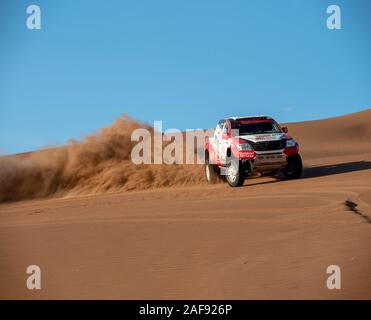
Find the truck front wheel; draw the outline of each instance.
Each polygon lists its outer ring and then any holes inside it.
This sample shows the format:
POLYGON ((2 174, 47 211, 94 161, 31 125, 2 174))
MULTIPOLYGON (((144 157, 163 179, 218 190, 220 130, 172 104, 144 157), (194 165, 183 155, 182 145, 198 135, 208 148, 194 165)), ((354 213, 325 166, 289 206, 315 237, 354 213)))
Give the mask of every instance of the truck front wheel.
POLYGON ((243 185, 245 180, 245 171, 239 160, 237 159, 232 155, 227 165, 226 172, 226 179, 228 183, 231 187, 238 187, 243 185))
POLYGON ((300 177, 302 173, 303 169, 302 160, 299 154, 295 154, 290 156, 287 158, 287 164, 283 170, 283 173, 286 179, 296 179, 300 177))

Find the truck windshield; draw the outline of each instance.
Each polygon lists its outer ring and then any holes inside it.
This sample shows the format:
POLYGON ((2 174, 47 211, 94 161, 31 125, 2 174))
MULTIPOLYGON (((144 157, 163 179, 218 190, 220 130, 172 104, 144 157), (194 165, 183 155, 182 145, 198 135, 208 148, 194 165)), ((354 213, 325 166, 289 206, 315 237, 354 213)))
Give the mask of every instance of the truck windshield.
POLYGON ((239 135, 261 134, 268 133, 281 133, 281 131, 279 127, 274 121, 270 120, 239 120, 231 122, 232 131, 234 136, 239 135))

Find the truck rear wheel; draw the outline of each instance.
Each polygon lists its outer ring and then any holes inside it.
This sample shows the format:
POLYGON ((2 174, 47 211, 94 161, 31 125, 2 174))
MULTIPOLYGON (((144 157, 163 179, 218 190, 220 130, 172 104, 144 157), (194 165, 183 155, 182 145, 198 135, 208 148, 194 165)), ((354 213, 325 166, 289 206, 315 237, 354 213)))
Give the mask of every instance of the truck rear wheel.
POLYGON ((226 179, 228 184, 232 187, 238 187, 243 185, 245 180, 245 171, 239 160, 232 156, 231 159, 230 159, 226 169, 226 179))
POLYGON ((209 184, 213 184, 217 183, 219 178, 218 176, 217 169, 215 165, 210 164, 208 160, 206 160, 205 165, 205 177, 207 181, 209 184))
POLYGON ((283 173, 286 179, 296 179, 300 177, 302 173, 303 169, 302 160, 299 154, 295 154, 290 156, 287 158, 287 164, 283 170, 283 173))

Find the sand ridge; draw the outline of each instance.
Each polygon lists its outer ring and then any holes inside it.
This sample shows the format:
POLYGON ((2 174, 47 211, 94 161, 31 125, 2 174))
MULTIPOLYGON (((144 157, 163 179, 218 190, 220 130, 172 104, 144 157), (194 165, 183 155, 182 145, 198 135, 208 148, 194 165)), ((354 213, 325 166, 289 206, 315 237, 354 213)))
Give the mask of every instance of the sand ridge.
POLYGON ((224 184, 208 185, 203 183, 202 169, 184 171, 179 174, 195 179, 179 184, 154 186, 130 192, 119 189, 115 192, 73 193, 57 197, 38 198, 0 204, 0 298, 43 299, 47 298, 94 299, 175 299, 284 299, 371 299, 370 255, 371 225, 366 217, 371 217, 371 153, 369 139, 370 133, 371 109, 363 112, 326 120, 289 124, 289 131, 300 143, 305 166, 303 178, 291 181, 282 181, 269 177, 247 179, 244 187, 233 189, 224 184), (37 263, 42 271, 42 291, 26 290, 26 266, 37 263), (326 268, 333 264, 341 266, 342 275, 342 290, 329 290, 326 286, 326 268))

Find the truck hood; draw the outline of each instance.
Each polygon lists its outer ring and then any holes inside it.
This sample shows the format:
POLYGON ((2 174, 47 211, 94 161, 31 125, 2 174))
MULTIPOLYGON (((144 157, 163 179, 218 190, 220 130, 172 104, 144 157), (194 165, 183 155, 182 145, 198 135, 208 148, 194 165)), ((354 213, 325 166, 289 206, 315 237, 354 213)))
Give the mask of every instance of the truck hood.
POLYGON ((286 137, 287 136, 283 133, 271 133, 267 134, 263 134, 245 135, 241 135, 237 137, 246 140, 248 140, 255 143, 257 142, 268 141, 275 141, 280 140, 286 137))

